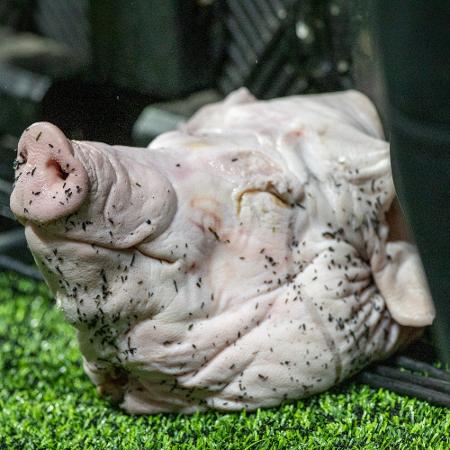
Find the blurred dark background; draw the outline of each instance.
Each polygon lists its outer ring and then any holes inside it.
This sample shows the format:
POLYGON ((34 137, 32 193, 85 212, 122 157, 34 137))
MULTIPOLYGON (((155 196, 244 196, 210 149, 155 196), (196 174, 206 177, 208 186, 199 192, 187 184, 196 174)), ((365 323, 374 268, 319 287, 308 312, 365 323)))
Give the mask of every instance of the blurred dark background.
POLYGON ((450 154, 450 54, 448 38, 449 2, 433 0, 427 2, 367 0, 0 0, 0 268, 12 268, 35 278, 40 278, 27 251, 22 229, 14 220, 8 207, 13 178, 12 165, 18 140, 23 129, 35 121, 47 120, 57 125, 71 138, 103 141, 113 144, 145 146, 157 135, 174 128, 203 105, 218 100, 239 86, 246 86, 259 98, 265 99, 282 96, 356 88, 368 95, 378 108, 392 143, 394 178, 399 196, 421 253, 440 319, 438 334, 448 362, 450 349, 449 312, 450 298, 450 154))

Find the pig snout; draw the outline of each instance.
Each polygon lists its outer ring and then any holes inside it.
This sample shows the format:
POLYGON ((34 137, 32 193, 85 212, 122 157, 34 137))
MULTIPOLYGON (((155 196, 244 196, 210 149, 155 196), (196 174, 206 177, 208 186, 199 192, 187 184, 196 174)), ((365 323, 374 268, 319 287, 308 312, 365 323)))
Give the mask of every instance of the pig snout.
POLYGON ((23 133, 19 141, 15 166, 16 172, 15 186, 11 198, 10 205, 13 212, 20 221, 28 221, 40 223, 44 223, 56 220, 73 213, 78 210, 86 198, 89 190, 89 182, 87 173, 81 162, 74 157, 74 153, 71 143, 57 127, 49 123, 41 122, 32 125, 23 133))

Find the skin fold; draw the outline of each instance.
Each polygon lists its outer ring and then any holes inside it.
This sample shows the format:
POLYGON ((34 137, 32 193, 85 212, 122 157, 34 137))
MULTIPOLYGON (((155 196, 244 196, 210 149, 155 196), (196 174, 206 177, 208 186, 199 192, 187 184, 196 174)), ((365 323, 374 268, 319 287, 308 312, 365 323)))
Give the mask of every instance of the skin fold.
POLYGON ((36 261, 67 320, 77 329, 86 372, 100 390, 131 413, 189 412, 211 408, 225 411, 274 406, 285 400, 304 397, 328 389, 375 360, 385 358, 418 336, 423 327, 432 323, 434 311, 417 252, 408 237, 395 196, 389 160, 389 152, 376 111, 368 99, 356 91, 257 101, 244 88, 231 94, 222 102, 204 107, 179 130, 163 134, 144 149, 68 140, 59 129, 48 123, 37 123, 25 131, 19 143, 15 185, 10 207, 26 229, 27 241, 36 261))

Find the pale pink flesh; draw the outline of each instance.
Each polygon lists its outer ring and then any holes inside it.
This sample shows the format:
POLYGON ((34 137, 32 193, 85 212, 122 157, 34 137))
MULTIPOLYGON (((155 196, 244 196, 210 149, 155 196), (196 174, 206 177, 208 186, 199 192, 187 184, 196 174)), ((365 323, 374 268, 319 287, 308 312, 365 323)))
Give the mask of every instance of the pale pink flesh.
MULTIPOLYGON (((27 241, 68 320, 76 326, 86 371, 101 391, 123 401, 122 407, 131 412, 192 411, 210 408, 229 410, 277 405, 286 398, 298 398, 325 390, 372 361, 388 356, 433 320, 434 312, 415 247, 406 242, 399 223, 384 217, 395 195, 390 171, 388 143, 384 142, 376 113, 369 101, 355 92, 295 97, 260 103, 241 90, 219 104, 204 108, 181 129, 154 139, 149 149, 131 149, 86 142, 73 142, 75 153, 89 172, 91 188, 90 196, 66 225, 65 220, 40 226, 27 226, 27 241)), ((37 136, 33 126, 30 131, 32 147, 37 136)), ((25 215, 17 208, 19 219, 25 215)))
POLYGON ((49 123, 41 122, 33 125, 24 132, 19 142, 18 147, 16 178, 15 188, 11 197, 11 209, 20 220, 41 223, 51 222, 68 215, 78 210, 87 196, 89 188, 88 176, 84 167, 73 155, 73 149, 71 143, 57 127, 49 123))

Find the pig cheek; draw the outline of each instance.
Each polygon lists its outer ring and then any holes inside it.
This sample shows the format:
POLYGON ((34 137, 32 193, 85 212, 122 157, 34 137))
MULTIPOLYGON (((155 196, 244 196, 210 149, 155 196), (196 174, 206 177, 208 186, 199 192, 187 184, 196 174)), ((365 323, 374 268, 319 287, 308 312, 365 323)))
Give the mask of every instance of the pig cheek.
POLYGON ((216 297, 220 298, 227 297, 233 297, 235 293, 232 285, 237 281, 238 275, 236 268, 231 262, 231 257, 222 255, 211 259, 209 266, 209 277, 213 291, 216 297))

